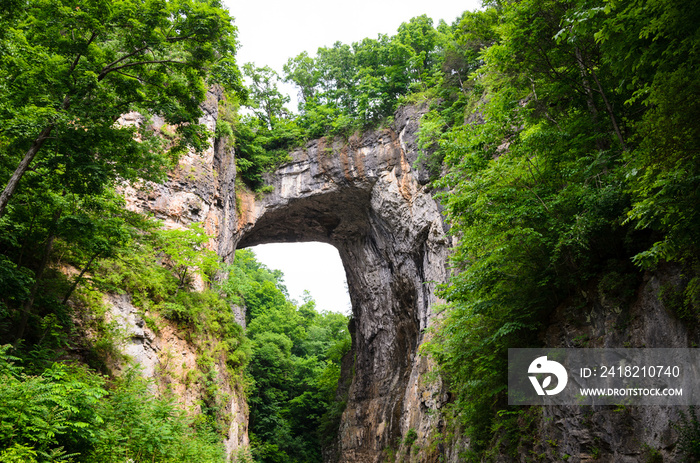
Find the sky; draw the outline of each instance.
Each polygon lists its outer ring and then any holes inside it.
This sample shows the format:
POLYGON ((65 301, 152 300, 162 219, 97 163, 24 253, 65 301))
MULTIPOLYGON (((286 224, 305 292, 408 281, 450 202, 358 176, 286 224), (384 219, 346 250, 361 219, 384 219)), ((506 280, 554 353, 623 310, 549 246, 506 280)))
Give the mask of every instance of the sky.
POLYGON ((315 302, 317 311, 330 311, 343 313, 349 315, 351 311, 350 299, 347 290, 345 272, 337 249, 327 243, 311 242, 304 243, 279 243, 260 245, 249 248, 255 253, 258 260, 271 269, 281 270, 284 274, 284 281, 291 299, 295 300, 299 303, 303 302, 304 290, 308 290, 315 302))
POLYGON ((354 0, 350 1, 302 0, 293 1, 283 0, 224 0, 234 19, 239 31, 240 48, 238 54, 238 63, 255 62, 257 66, 268 65, 279 72, 288 58, 293 57, 304 51, 313 56, 319 47, 330 46, 337 41, 351 43, 367 37, 376 38, 379 33, 394 35, 400 24, 425 13, 437 24, 441 18, 450 24, 466 10, 474 10, 480 8, 481 0, 354 0))
MULTIPOLYGON (((433 19, 435 26, 441 19, 451 25, 464 11, 480 9, 481 0, 349 0, 339 1, 317 0, 254 0, 224 0, 238 27, 239 47, 237 58, 239 66, 251 61, 258 67, 269 66, 281 74, 283 66, 289 59, 305 51, 314 57, 319 47, 329 47, 338 41, 349 44, 368 38, 377 38, 378 34, 394 35, 400 25, 414 17, 426 14, 433 19)), ((296 89, 290 84, 280 84, 280 90, 293 96, 288 109, 296 111, 296 89)))
MULTIPOLYGON (((368 38, 377 38, 378 34, 394 35, 401 23, 409 21, 413 17, 426 14, 433 19, 435 26, 441 19, 450 25, 466 10, 474 11, 480 7, 481 0, 354 0, 350 1, 306 0, 224 0, 238 28, 239 50, 237 56, 238 63, 254 62, 257 67, 269 66, 280 73, 287 60, 305 51, 314 57, 318 48, 331 46, 337 41, 349 44, 368 38)), ((301 303, 303 292, 307 288, 316 302, 318 310, 329 310, 350 314, 350 305, 344 270, 337 251, 330 245, 319 243, 261 245, 252 248, 259 260, 269 268, 281 270, 285 276, 285 282, 291 297, 301 303)), ((280 86, 280 90, 290 94, 295 102, 295 89, 290 86, 280 86)), ((295 110, 293 102, 289 108, 295 110)))

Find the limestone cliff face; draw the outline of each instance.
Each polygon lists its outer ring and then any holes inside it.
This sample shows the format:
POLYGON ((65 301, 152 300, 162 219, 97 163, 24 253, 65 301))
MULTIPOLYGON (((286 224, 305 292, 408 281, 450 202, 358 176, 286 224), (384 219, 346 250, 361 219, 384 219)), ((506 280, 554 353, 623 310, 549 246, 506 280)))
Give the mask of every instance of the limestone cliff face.
MULTIPOLYGON (((235 197, 233 188, 235 179, 235 162, 232 150, 226 148, 224 141, 211 139, 211 147, 202 153, 188 153, 181 158, 178 167, 171 172, 164 184, 129 185, 121 188, 130 209, 151 214, 162 220, 166 228, 180 228, 196 222, 202 223, 211 238, 209 246, 225 259, 232 260, 232 231, 226 224, 235 222, 235 197)), ((171 393, 185 409, 197 411, 205 393, 199 381, 198 354, 196 346, 166 320, 157 319, 159 329, 153 330, 146 325, 127 295, 114 296, 105 301, 112 320, 118 324, 124 334, 121 351, 139 365, 144 376, 153 378, 159 391, 171 393)), ((229 457, 246 451, 249 446, 248 430, 248 409, 244 394, 234 379, 227 377, 223 358, 215 361, 215 379, 223 397, 228 397, 227 403, 220 404, 230 417, 228 433, 224 443, 229 457)), ((213 134, 218 116, 218 102, 224 96, 215 88, 210 90, 203 108, 204 114, 201 120, 213 134)), ((142 124, 147 122, 139 115, 133 113, 123 116, 121 122, 128 124, 142 124)), ((152 130, 159 131, 169 130, 157 117, 151 124, 152 130)), ((238 322, 244 324, 244 314, 240 307, 232 307, 238 322)), ((203 284, 195 280, 195 286, 203 284)))
MULTIPOLYGON (((172 324, 156 315, 151 315, 152 325, 157 324, 157 328, 147 326, 139 311, 132 303, 129 294, 109 295, 104 302, 109 309, 109 318, 118 326, 123 338, 119 346, 121 353, 139 367, 142 375, 154 380, 155 392, 170 395, 189 413, 200 412, 202 401, 206 394, 197 361, 199 356, 198 349, 172 324)), ((245 452, 250 445, 247 431, 248 421, 248 411, 245 397, 237 382, 227 376, 226 372, 225 359, 217 359, 215 366, 215 380, 219 386, 222 397, 230 398, 222 406, 229 418, 227 435, 224 441, 227 456, 236 455, 240 452, 245 452)), ((124 362, 117 362, 114 366, 118 370, 127 366, 124 362)))
POLYGON ((320 241, 334 245, 339 251, 346 271, 354 318, 354 375, 349 390, 347 408, 342 418, 336 455, 340 462, 373 462, 383 460, 387 454, 413 428, 423 441, 437 425, 437 419, 428 412, 438 409, 444 400, 440 384, 421 381, 430 364, 416 352, 431 321, 431 306, 436 303, 435 286, 445 281, 448 243, 438 205, 412 165, 417 158, 416 135, 420 110, 409 108, 399 112, 392 127, 344 140, 319 139, 292 153, 292 161, 282 166, 267 179, 275 190, 257 200, 251 197, 242 198, 236 236, 240 247, 269 242, 320 241))
MULTIPOLYGON (((680 321, 661 295, 667 290, 679 287, 681 271, 671 266, 667 266, 640 276, 632 271, 623 276, 621 280, 606 284, 606 280, 593 280, 589 286, 556 309, 543 333, 543 345, 557 347, 600 348, 604 347, 653 348, 686 348, 698 344, 698 333, 680 321)), ((678 431, 672 424, 678 423, 679 413, 689 414, 687 407, 633 406, 611 407, 544 407, 542 418, 531 432, 538 440, 535 453, 543 455, 544 461, 559 461, 568 454, 567 461, 578 463, 590 462, 627 463, 650 461, 687 462, 687 458, 677 446, 678 431)), ((523 454, 519 461, 529 461, 523 454)))

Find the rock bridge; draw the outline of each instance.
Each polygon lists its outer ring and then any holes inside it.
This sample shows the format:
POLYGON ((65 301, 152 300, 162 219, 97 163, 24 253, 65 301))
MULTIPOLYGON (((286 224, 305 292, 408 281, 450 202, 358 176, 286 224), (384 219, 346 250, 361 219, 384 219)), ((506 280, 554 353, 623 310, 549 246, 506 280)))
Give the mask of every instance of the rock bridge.
MULTIPOLYGON (((427 437, 437 425, 425 412, 440 406, 443 398, 440 384, 423 384, 428 361, 418 355, 417 350, 430 323, 432 305, 436 302, 435 287, 446 280, 447 240, 440 211, 428 187, 426 175, 411 168, 418 155, 416 140, 420 112, 412 107, 399 112, 392 127, 343 140, 319 139, 291 153, 292 161, 283 165, 265 179, 275 190, 257 199, 251 194, 240 198, 235 231, 231 231, 231 242, 239 248, 263 243, 317 241, 333 245, 338 249, 346 272, 353 313, 353 349, 343 368, 355 371, 347 395, 347 408, 342 417, 337 449, 341 462, 378 462, 383 451, 397 444, 410 428, 427 437)), ((352 371, 344 371, 343 375, 348 378, 352 371)))
MULTIPOLYGON (((390 127, 345 140, 318 139, 291 153, 291 160, 266 178, 273 192, 258 196, 235 189, 235 155, 224 140, 216 140, 208 152, 184 156, 165 184, 139 189, 123 187, 130 209, 149 211, 172 228, 202 221, 222 259, 231 262, 236 248, 271 242, 320 241, 337 247, 345 268, 353 312, 351 353, 343 359, 340 396, 347 401, 335 446, 323 457, 326 462, 371 463, 382 461, 461 461, 458 453, 469 446, 468 436, 451 436, 448 441, 440 410, 449 398, 439 379, 428 381, 431 363, 417 353, 435 317, 430 308, 438 301, 434 289, 447 278, 447 255, 450 245, 439 208, 428 187, 425 173, 412 167, 419 155, 416 141, 421 108, 401 108, 390 127), (413 445, 405 445, 409 435, 413 445)), ((585 305, 565 301, 555 310, 542 334, 546 346, 571 346, 570 340, 585 336, 601 347, 631 342, 648 347, 686 347, 697 340, 665 305, 659 295, 664 286, 679 279, 678 269, 667 268, 645 276, 628 307, 618 307, 594 289, 583 293, 585 305), (625 317, 625 334, 609 328, 619 324, 618 316, 625 317)), ((661 449, 668 461, 679 461, 672 423, 678 419, 676 410, 642 407, 625 415, 611 410, 598 410, 591 415, 578 408, 545 407, 536 433, 559 443, 552 461, 564 453, 588 458, 591 441, 602 448, 601 461, 640 461, 639 441, 661 449)), ((162 344, 194 362, 195 354, 179 339, 151 333, 138 318, 137 309, 121 296, 113 304, 132 336, 125 350, 141 364, 145 372, 155 372, 162 344)), ((228 409, 233 418, 226 443, 229 454, 248 444, 246 403, 234 389, 228 409)), ((213 132, 216 123, 218 99, 223 98, 213 90, 204 108, 204 121, 213 132)), ((181 384, 186 403, 194 403, 197 397, 181 384)), ((143 119, 132 113, 130 123, 144 123, 143 119)))
MULTIPOLYGON (((235 154, 218 138, 206 153, 186 155, 164 185, 152 185, 147 191, 125 188, 130 207, 151 212, 174 227, 200 221, 217 242, 219 256, 230 263, 236 248, 275 242, 321 241, 337 247, 344 265, 353 312, 351 353, 344 359, 342 376, 346 384, 340 394, 347 402, 335 448, 330 449, 325 461, 364 462, 383 461, 388 448, 396 449, 410 428, 417 433, 416 445, 427 450, 430 433, 440 429, 438 414, 428 412, 440 408, 445 399, 441 381, 426 382, 423 375, 430 369, 429 361, 417 353, 431 319, 431 306, 436 303, 435 286, 445 281, 448 243, 440 210, 427 184, 427 174, 412 167, 418 157, 417 132, 422 110, 410 107, 398 111, 392 126, 345 140, 318 139, 291 153, 291 160, 265 178, 274 191, 261 195, 235 190, 235 154)), ((204 121, 213 132, 216 123, 218 96, 214 90, 204 107, 204 121)), ((438 461, 438 455, 419 455, 421 461, 438 461)))

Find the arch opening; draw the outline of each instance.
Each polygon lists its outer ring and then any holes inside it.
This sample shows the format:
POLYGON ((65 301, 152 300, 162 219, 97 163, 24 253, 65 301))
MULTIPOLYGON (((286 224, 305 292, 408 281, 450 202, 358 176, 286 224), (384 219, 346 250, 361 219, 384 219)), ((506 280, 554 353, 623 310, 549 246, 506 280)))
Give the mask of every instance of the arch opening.
POLYGON ((258 245, 247 248, 253 251, 259 261, 271 269, 283 271, 285 285, 292 300, 302 302, 307 291, 316 304, 316 309, 320 311, 331 311, 349 315, 351 310, 350 300, 345 272, 338 250, 330 244, 312 241, 310 242, 280 243, 270 243, 258 245))

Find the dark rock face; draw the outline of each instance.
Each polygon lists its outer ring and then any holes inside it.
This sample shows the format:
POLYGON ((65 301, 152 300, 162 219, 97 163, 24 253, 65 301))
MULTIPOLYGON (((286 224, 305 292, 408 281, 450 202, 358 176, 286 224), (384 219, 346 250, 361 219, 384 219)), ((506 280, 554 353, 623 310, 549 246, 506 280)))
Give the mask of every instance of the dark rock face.
POLYGON ((418 379, 430 365, 416 354, 431 316, 430 306, 436 302, 435 285, 446 281, 446 260, 448 244, 440 211, 428 188, 419 182, 420 177, 410 165, 417 157, 415 138, 420 111, 408 108, 399 114, 393 127, 344 141, 319 139, 292 153, 293 161, 282 166, 267 179, 275 191, 258 200, 246 200, 237 225, 238 248, 268 242, 319 241, 334 245, 339 251, 345 267, 356 327, 353 342, 355 353, 354 375, 349 391, 347 408, 342 418, 338 446, 339 460, 345 462, 371 462, 381 460, 384 450, 396 444, 409 428, 429 430, 436 419, 425 413, 441 401, 429 401, 431 406, 425 406, 425 398, 439 394, 440 385, 417 386, 418 379))
MULTIPOLYGON (((625 297, 605 290, 601 284, 594 281, 585 290, 557 308, 543 334, 544 345, 557 347, 596 348, 614 347, 647 348, 685 348, 698 344, 697 334, 688 329, 664 303, 661 297, 663 287, 679 287, 681 270, 667 264, 654 272, 648 272, 643 275, 627 274, 627 286, 633 291, 625 297)), ((678 423, 680 412, 689 415, 688 407, 672 406, 582 406, 556 407, 543 407, 542 419, 533 432, 543 444, 535 453, 548 455, 546 461, 558 461, 565 455, 571 456, 566 461, 577 462, 591 462, 628 463, 650 461, 679 462, 689 461, 677 445, 678 433, 672 423, 678 423), (546 442, 557 443, 555 448, 546 442)))

